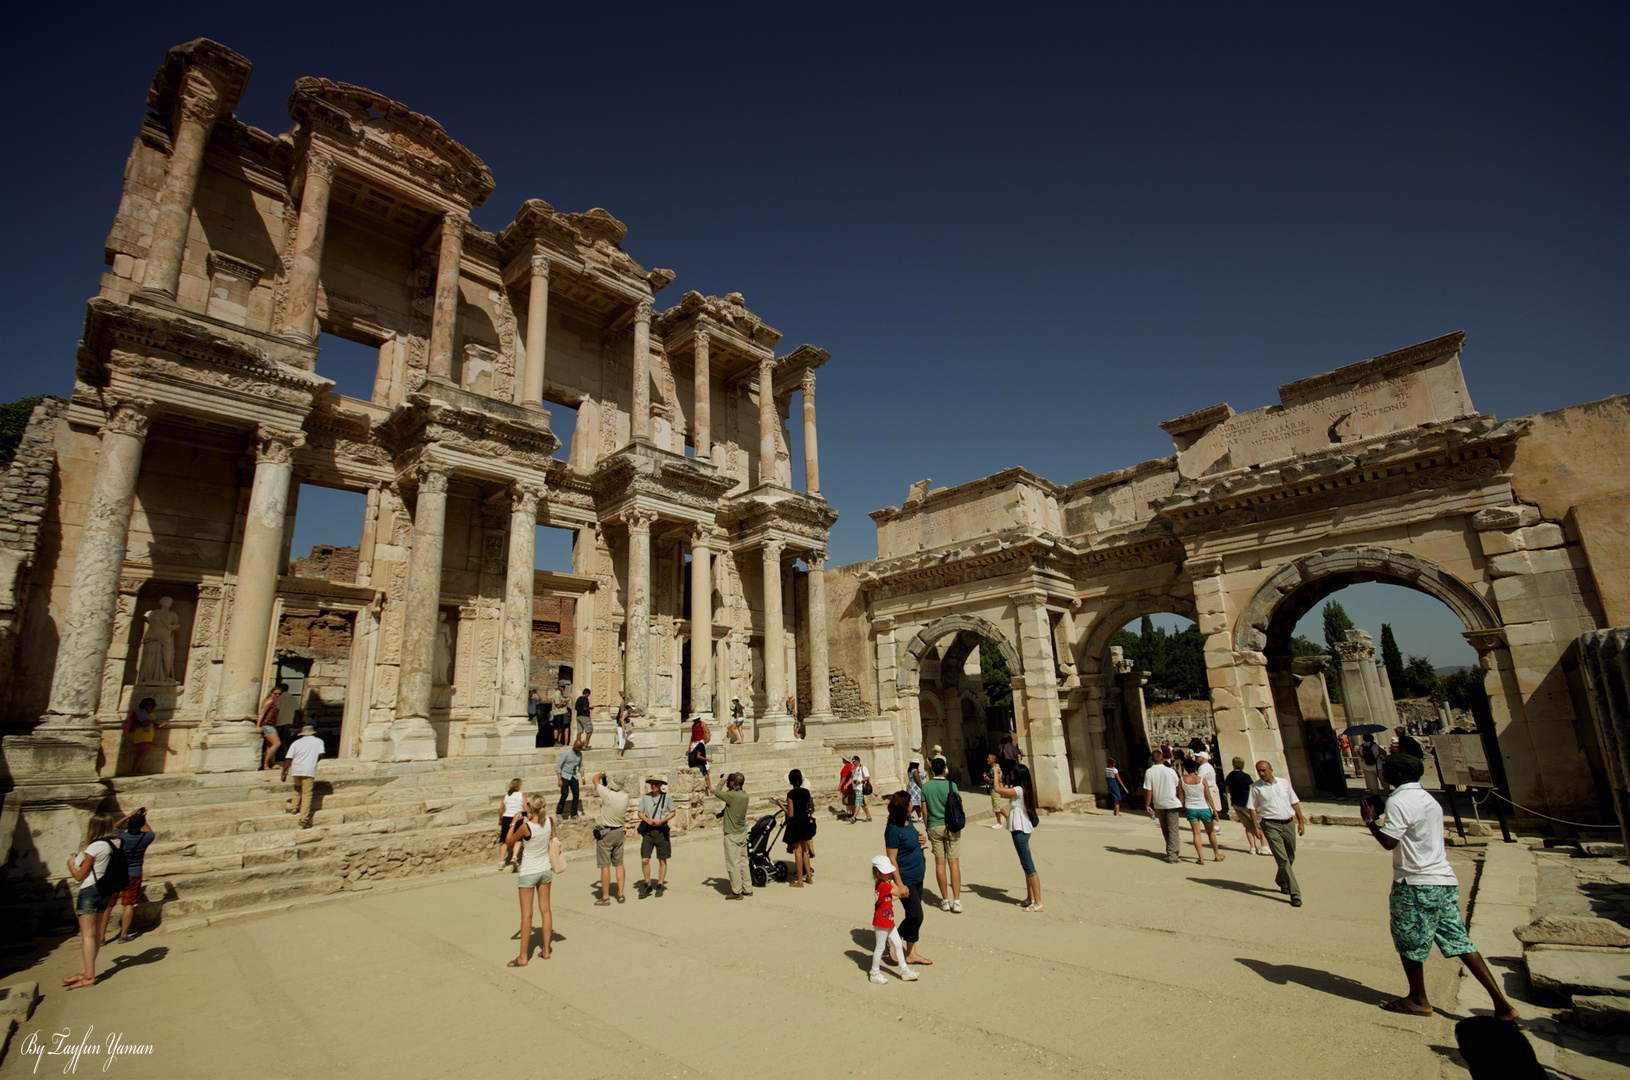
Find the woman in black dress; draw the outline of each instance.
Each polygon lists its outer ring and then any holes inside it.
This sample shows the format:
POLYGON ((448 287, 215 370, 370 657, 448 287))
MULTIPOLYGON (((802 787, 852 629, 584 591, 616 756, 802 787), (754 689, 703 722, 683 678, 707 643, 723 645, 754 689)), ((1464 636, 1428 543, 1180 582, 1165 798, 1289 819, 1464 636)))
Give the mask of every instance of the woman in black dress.
POLYGON ((803 777, 800 770, 794 768, 787 777, 791 786, 786 801, 774 800, 788 816, 784 837, 789 854, 795 855, 796 864, 792 883, 795 888, 813 882, 811 863, 814 854, 812 841, 816 833, 817 823, 813 814, 813 801, 811 795, 803 786, 803 777))

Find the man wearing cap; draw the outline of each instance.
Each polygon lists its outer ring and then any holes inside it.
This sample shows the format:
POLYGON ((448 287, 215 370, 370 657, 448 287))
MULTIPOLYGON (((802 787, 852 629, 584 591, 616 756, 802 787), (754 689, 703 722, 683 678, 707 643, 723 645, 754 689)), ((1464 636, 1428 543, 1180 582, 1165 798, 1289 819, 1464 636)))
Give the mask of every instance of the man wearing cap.
POLYGON ((1195 758, 1198 763, 1197 774, 1210 785, 1208 792, 1208 798, 1212 804, 1211 809, 1215 812, 1222 810, 1218 802, 1220 797, 1218 780, 1215 768, 1211 765, 1209 752, 1201 751, 1195 754, 1195 758))
POLYGON ((739 772, 732 772, 726 779, 726 792, 709 792, 725 804, 722 814, 724 855, 730 890, 728 899, 737 899, 752 895, 746 848, 748 795, 744 790, 745 776, 739 772))
POLYGON ((1276 883, 1281 891, 1289 895, 1291 907, 1301 907, 1303 903, 1301 891, 1293 869, 1297 838, 1305 834, 1305 821, 1299 800, 1288 778, 1275 778, 1269 761, 1263 760, 1255 764, 1259 779, 1250 786, 1249 807, 1256 817, 1276 863, 1276 883))
POLYGON ((110 905, 122 904, 119 933, 116 943, 127 943, 134 937, 131 932, 136 903, 140 902, 145 849, 155 840, 155 833, 147 822, 145 809, 126 815, 113 825, 114 834, 120 841, 127 867, 128 886, 114 896, 110 905))
POLYGON ((594 831, 596 838, 596 859, 601 878, 601 894, 596 906, 607 906, 612 902, 609 892, 611 869, 615 868, 617 885, 616 902, 623 903, 626 899, 624 852, 624 821, 630 797, 624 791, 624 782, 620 776, 608 776, 603 770, 592 778, 595 794, 599 801, 599 814, 597 826, 594 831))
POLYGON ((1384 815, 1379 821, 1374 799, 1360 801, 1360 816, 1380 846, 1393 852, 1392 883, 1389 901, 1391 933, 1409 984, 1409 995, 1381 1005, 1384 1010, 1413 1015, 1433 1014, 1424 983, 1424 964, 1435 942, 1445 957, 1458 957, 1490 995, 1497 1019, 1514 1021, 1519 1018, 1467 934, 1459 909, 1458 879, 1445 851, 1443 813, 1435 798, 1420 786, 1425 764, 1418 758, 1394 753, 1380 762, 1385 781, 1394 789, 1384 802, 1384 815))
POLYGON ((670 824, 676 813, 673 801, 665 791, 666 780, 658 776, 649 776, 646 781, 648 791, 641 799, 638 810, 640 820, 642 880, 639 889, 639 895, 642 900, 653 893, 659 897, 664 894, 668 861, 671 856, 670 824), (659 876, 654 888, 650 880, 650 859, 654 852, 659 860, 659 876))
POLYGON ((1411 736, 1403 726, 1399 726, 1394 729, 1398 747, 1398 753, 1424 760, 1424 753, 1421 743, 1411 736))
MULTIPOLYGON (((945 762, 947 761, 942 749, 941 745, 937 744, 933 746, 930 762, 936 761, 945 762)), ((932 764, 930 764, 930 769, 932 772, 932 764)))
POLYGON ((301 728, 300 735, 289 747, 282 765, 281 779, 287 781, 293 774, 298 805, 292 795, 285 809, 290 813, 298 813, 300 827, 311 828, 313 813, 313 794, 318 760, 324 753, 324 743, 316 735, 315 727, 308 723, 301 728))

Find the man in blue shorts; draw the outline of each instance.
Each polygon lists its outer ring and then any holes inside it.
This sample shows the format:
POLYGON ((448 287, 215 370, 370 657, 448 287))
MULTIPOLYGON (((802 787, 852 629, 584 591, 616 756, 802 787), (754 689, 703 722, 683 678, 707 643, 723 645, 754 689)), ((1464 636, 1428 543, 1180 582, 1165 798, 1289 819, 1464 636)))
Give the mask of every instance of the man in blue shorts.
POLYGON ((1445 957, 1459 957, 1492 998, 1497 1019, 1515 1021, 1519 1014, 1502 993, 1488 967, 1468 937, 1459 909, 1458 879, 1444 848, 1443 812, 1436 800, 1419 785, 1425 766, 1419 758, 1391 754, 1380 762, 1384 780, 1393 788, 1378 819, 1376 806, 1380 798, 1367 798, 1359 804, 1361 817, 1382 847, 1393 852, 1390 909, 1391 933, 1408 981, 1410 994, 1381 1005, 1384 1010, 1413 1015, 1433 1014, 1424 983, 1424 964, 1435 942, 1445 957))

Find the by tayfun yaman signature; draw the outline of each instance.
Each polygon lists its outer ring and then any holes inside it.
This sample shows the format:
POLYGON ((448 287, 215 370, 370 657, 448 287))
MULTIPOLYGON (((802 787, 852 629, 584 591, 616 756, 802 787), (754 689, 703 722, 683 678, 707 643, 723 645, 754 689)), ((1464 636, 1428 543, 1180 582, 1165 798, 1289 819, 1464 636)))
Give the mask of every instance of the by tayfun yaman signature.
POLYGON ((153 1054, 152 1044, 135 1044, 126 1042, 122 1033, 113 1033, 97 1038, 94 1027, 86 1030, 83 1036, 76 1039, 72 1031, 67 1029, 43 1035, 38 1031, 30 1032, 22 1042, 21 1053, 35 1058, 34 1073, 38 1070, 45 1057, 64 1058, 61 1071, 64 1075, 77 1073, 81 1060, 101 1058, 100 1068, 103 1072, 109 1070, 117 1058, 125 1056, 144 1056, 153 1054))

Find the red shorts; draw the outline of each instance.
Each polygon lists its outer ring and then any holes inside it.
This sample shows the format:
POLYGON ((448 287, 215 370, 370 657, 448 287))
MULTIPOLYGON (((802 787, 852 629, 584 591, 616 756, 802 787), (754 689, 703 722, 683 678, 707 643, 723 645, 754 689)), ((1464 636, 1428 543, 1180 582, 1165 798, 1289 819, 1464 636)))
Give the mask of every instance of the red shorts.
POLYGON ((133 907, 139 903, 141 898, 142 877, 132 878, 127 887, 117 894, 109 906, 120 904, 133 907))

